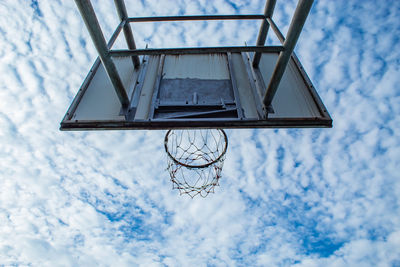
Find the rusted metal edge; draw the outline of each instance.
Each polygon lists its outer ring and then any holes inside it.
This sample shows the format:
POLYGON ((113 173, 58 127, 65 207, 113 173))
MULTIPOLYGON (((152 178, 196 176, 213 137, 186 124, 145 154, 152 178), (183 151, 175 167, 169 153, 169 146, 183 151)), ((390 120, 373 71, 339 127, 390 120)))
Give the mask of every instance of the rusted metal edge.
POLYGON ((159 48, 147 49, 125 50, 112 50, 109 52, 110 56, 115 57, 120 57, 136 55, 158 55, 162 54, 166 55, 171 54, 191 54, 214 53, 225 53, 232 52, 230 53, 251 52, 259 52, 264 53, 279 52, 284 51, 283 46, 265 46, 261 47, 255 46, 231 46, 227 47, 199 47, 177 48, 159 48))
POLYGON ((332 120, 317 117, 315 118, 270 118, 266 120, 248 120, 250 119, 241 120, 237 119, 231 120, 223 118, 219 119, 214 118, 211 122, 208 118, 202 119, 175 119, 157 120, 129 121, 114 120, 104 121, 71 121, 62 123, 60 130, 155 130, 178 129, 205 128, 219 128, 226 129, 230 128, 234 129, 245 128, 332 128, 332 120))

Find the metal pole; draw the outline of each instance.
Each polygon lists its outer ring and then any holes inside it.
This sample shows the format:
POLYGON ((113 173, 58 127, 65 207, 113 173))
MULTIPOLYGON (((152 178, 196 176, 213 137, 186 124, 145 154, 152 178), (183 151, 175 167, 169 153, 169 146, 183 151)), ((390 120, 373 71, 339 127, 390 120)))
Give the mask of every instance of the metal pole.
POLYGON ((122 106, 124 109, 128 107, 129 103, 129 99, 126 92, 115 65, 111 57, 110 57, 108 48, 104 37, 99 24, 92 6, 89 0, 74 0, 79 10, 88 30, 100 58, 108 76, 114 88, 122 106))
POLYGON ((146 17, 132 17, 128 18, 129 23, 130 22, 148 22, 171 21, 184 21, 207 20, 258 20, 265 19, 265 16, 260 14, 252 14, 248 15, 198 15, 176 16, 168 16, 146 17))
MULTIPOLYGON (((272 18, 276 2, 276 0, 268 0, 266 3, 264 11, 264 16, 265 16, 264 20, 263 20, 260 28, 256 45, 259 46, 264 46, 268 32, 269 28, 269 24, 267 20, 267 18, 272 18)), ((253 63, 252 63, 254 67, 258 67, 259 62, 261 57, 261 53, 255 53, 253 60, 253 63)))
MULTIPOLYGON (((121 21, 126 21, 126 22, 123 29, 124 31, 124 35, 129 49, 131 50, 135 50, 137 48, 136 47, 131 27, 129 22, 128 21, 128 17, 126 7, 124 1, 125 0, 114 0, 118 15, 121 21)), ((132 60, 135 67, 137 67, 140 65, 140 61, 138 56, 132 56, 132 60)))
POLYGON ((284 51, 280 52, 275 68, 272 75, 268 86, 264 96, 263 102, 266 107, 270 106, 274 97, 286 68, 301 32, 307 17, 313 4, 313 0, 299 0, 293 17, 288 31, 286 39, 283 45, 284 51))

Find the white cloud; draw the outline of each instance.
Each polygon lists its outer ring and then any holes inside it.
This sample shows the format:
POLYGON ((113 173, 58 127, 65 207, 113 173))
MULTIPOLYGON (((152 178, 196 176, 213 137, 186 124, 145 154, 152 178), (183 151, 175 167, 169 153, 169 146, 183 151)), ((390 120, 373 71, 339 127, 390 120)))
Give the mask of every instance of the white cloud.
MULTIPOLYGON (((29 1, 6 1, 0 4, 0 160, 0 265, 38 265, 42 266, 111 265, 218 265, 335 266, 370 265, 399 266, 400 185, 398 171, 400 155, 398 76, 400 55, 395 48, 399 40, 399 3, 377 5, 372 1, 323 2, 316 1, 296 51, 334 119, 334 129, 272 130, 228 130, 230 143, 220 187, 206 199, 184 197, 171 190, 162 143, 164 131, 62 132, 58 130, 60 120, 97 55, 73 1, 38 1, 39 11, 29 1)), ((211 22, 158 27, 147 24, 133 24, 138 47, 150 43, 150 47, 241 44, 245 41, 254 42, 258 30, 256 24, 251 22, 218 24, 211 22), (164 37, 176 34, 176 39, 164 37)), ((191 1, 167 2, 126 0, 130 16, 190 14, 205 14, 260 13, 264 6, 263 1, 191 1)), ((93 1, 106 37, 110 36, 118 21, 112 2, 93 1)), ((297 1, 278 2, 274 18, 285 33, 297 1)))

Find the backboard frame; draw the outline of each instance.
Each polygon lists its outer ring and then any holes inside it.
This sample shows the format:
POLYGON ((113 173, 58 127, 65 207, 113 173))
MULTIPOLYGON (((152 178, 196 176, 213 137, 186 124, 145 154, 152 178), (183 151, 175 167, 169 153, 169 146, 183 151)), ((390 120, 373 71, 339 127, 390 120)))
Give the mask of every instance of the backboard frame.
MULTIPOLYGON (((61 123, 61 130, 149 129, 204 128, 275 128, 332 127, 332 120, 313 85, 293 50, 313 1, 307 0, 300 0, 297 7, 286 39, 271 18, 276 1, 272 0, 267 1, 263 15, 209 15, 187 16, 149 17, 128 18, 123 0, 114 0, 121 22, 111 37, 110 41, 106 44, 92 7, 89 0, 75 0, 78 6, 94 42, 99 55, 68 110, 61 123), (259 117, 250 119, 240 115, 241 109, 238 109, 238 118, 214 118, 156 119, 152 117, 142 120, 135 119, 130 113, 137 105, 139 91, 134 88, 130 90, 122 82, 115 63, 115 59, 131 57, 134 68, 137 75, 136 82, 142 85, 139 80, 145 78, 147 70, 147 60, 140 61, 139 56, 156 57, 195 55, 203 55, 226 54, 228 59, 228 65, 233 65, 230 58, 233 53, 242 57, 251 86, 252 94, 264 99, 260 102, 256 101, 256 107, 259 117), (215 20, 263 20, 256 46, 212 47, 205 47, 158 49, 136 49, 130 23, 160 21, 215 20), (288 64, 295 68, 306 87, 306 93, 310 95, 320 115, 308 118, 274 118, 272 102, 288 64), (120 113, 123 117, 111 120, 85 120, 75 119, 74 116, 80 103, 100 67, 104 69, 117 95, 121 105, 120 113), (275 67, 269 81, 264 80, 259 66, 262 55, 278 54, 275 67), (281 46, 263 46, 270 26, 282 44, 281 46), (129 49, 119 50, 113 50, 112 46, 123 29, 129 49), (249 53, 254 57, 251 61, 249 53)), ((235 77, 229 68, 236 103, 240 108, 240 103, 235 86, 235 77)), ((157 97, 153 96, 152 107, 157 97)))

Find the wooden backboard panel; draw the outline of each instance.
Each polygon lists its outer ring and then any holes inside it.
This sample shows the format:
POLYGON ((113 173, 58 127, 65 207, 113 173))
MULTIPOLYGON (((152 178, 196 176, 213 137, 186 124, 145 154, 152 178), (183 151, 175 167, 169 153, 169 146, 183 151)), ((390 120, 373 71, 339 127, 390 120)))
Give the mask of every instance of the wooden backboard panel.
POLYGON ((168 55, 154 55, 146 56, 139 69, 134 68, 130 57, 114 57, 114 62, 131 102, 128 112, 124 112, 102 65, 97 61, 83 84, 61 124, 61 130, 114 129, 161 129, 184 128, 244 128, 315 127, 331 127, 332 121, 314 88, 294 54, 290 60, 272 103, 273 112, 266 116, 262 108, 262 99, 278 57, 278 53, 263 53, 258 69, 252 67, 247 53, 223 53, 168 55))

